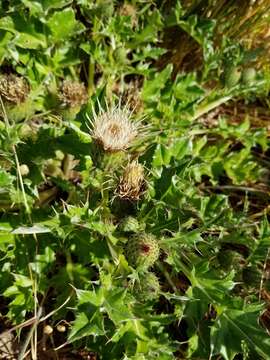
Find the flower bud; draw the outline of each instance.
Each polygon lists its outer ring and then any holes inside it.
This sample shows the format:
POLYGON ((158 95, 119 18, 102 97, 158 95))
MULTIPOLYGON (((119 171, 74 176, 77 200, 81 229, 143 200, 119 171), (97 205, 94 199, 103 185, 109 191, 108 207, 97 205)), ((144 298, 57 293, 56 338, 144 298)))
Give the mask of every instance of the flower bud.
POLYGON ((137 232, 140 228, 140 227, 139 223, 137 219, 131 216, 127 216, 129 217, 124 218, 122 222, 120 224, 120 229, 124 232, 137 232))
POLYGON ((225 86, 229 88, 236 86, 238 84, 241 77, 241 71, 238 67, 232 66, 230 66, 225 69, 225 86))
POLYGON ((19 169, 22 176, 25 176, 29 174, 29 169, 27 165, 25 164, 21 164, 23 165, 20 165, 19 169))
POLYGON ((43 333, 46 335, 51 335, 53 333, 53 329, 50 325, 46 325, 43 329, 43 333))
POLYGON ((143 275, 142 279, 140 279, 140 282, 136 282, 136 283, 133 289, 135 295, 139 301, 144 302, 150 300, 150 301, 158 298, 160 291, 160 286, 159 281, 156 275, 152 272, 148 272, 143 275))
POLYGON ((137 267, 142 267, 146 269, 154 265, 155 261, 159 258, 159 247, 158 243, 156 239, 153 235, 144 233, 140 233, 131 237, 128 241, 126 247, 126 255, 129 265, 137 267))
POLYGON ((60 324, 58 326, 57 324, 57 328, 56 326, 58 332, 64 333, 66 331, 66 327, 64 325, 60 324))
POLYGON ((255 80, 256 74, 256 70, 253 68, 247 68, 245 69, 244 70, 242 76, 242 80, 245 85, 251 85, 254 80, 255 80))

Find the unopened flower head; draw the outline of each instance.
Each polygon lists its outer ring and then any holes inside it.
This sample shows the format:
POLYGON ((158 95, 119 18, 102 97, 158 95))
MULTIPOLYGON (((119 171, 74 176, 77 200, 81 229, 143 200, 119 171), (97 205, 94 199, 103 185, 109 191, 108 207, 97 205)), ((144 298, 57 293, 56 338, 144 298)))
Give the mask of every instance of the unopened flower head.
POLYGON ((146 182, 144 176, 144 167, 136 161, 132 161, 125 169, 123 174, 120 179, 116 192, 119 197, 123 199, 134 201, 134 200, 138 200, 145 190, 146 186, 146 182))
POLYGON ((122 110, 119 104, 113 108, 108 108, 108 105, 106 111, 100 107, 100 113, 97 115, 94 111, 94 118, 92 122, 92 127, 91 132, 94 139, 102 146, 105 151, 111 152, 115 152, 127 149, 131 144, 138 134, 140 126, 140 122, 131 121, 132 112, 130 112, 125 106, 122 110))
POLYGON ((151 234, 142 233, 138 233, 130 238, 127 242, 125 251, 127 259, 130 265, 136 267, 140 266, 146 268, 152 267, 157 260, 159 256, 160 251, 158 242, 156 238, 151 234))
POLYGON ((158 277, 152 272, 146 272, 140 281, 136 283, 133 289, 133 291, 135 295, 138 299, 139 301, 144 302, 149 300, 153 300, 157 298, 158 298, 160 291, 160 286, 158 277))
POLYGON ((25 102, 29 94, 30 90, 30 88, 26 80, 22 77, 17 76, 13 74, 5 74, 0 76, 0 95, 3 96, 4 100, 8 102, 9 103, 16 105, 25 102))
POLYGON ((87 91, 83 83, 75 82, 68 80, 64 80, 61 86, 60 91, 59 97, 61 102, 64 107, 70 108, 79 107, 86 103, 88 99, 87 91))
POLYGON ((139 231, 140 227, 140 225, 137 219, 131 216, 127 216, 121 221, 120 225, 120 229, 124 232, 128 233, 129 232, 133 232, 135 233, 139 231))

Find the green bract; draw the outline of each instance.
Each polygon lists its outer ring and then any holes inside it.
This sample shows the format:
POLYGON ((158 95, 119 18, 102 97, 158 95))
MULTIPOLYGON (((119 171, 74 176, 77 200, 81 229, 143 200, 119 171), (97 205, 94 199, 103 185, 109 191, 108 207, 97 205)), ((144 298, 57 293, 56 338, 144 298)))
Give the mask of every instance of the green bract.
POLYGON ((140 228, 140 224, 139 224, 137 219, 131 216, 127 216, 129 217, 124 218, 120 225, 122 231, 125 232, 138 232, 140 228))
POLYGON ((149 300, 153 300, 158 298, 160 291, 160 286, 159 281, 157 277, 154 273, 150 272, 146 272, 141 278, 139 282, 136 283, 133 289, 134 292, 136 296, 140 301, 144 302, 149 300))
POLYGON ((130 265, 137 267, 149 268, 154 265, 159 256, 159 246, 157 240, 153 235, 144 233, 139 233, 130 237, 127 242, 126 247, 126 253, 127 259, 130 265))

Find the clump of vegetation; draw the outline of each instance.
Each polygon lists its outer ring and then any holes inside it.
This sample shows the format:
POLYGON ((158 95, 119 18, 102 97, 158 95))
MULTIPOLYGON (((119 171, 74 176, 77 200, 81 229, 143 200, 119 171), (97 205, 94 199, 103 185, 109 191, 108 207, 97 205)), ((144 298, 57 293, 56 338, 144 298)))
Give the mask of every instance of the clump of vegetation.
POLYGON ((115 359, 119 360, 186 359, 239 360, 268 359, 270 354, 269 325, 270 304, 269 259, 270 232, 269 219, 269 92, 270 88, 268 39, 269 35, 270 7, 268 1, 129 1, 85 0, 15 1, 0 2, 0 266, 1 313, 0 358, 37 359, 115 359))

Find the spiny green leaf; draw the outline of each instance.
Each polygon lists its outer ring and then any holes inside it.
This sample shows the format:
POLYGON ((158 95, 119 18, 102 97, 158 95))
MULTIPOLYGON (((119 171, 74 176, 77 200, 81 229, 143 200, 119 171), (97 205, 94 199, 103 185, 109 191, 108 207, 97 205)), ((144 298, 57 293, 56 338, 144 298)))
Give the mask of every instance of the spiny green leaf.
POLYGON ((262 306, 248 305, 240 309, 226 309, 219 315, 211 329, 211 352, 212 356, 219 354, 223 355, 226 360, 232 360, 235 355, 242 352, 242 341, 245 341, 251 349, 255 349, 255 351, 266 360, 270 351, 270 340, 268 335, 264 329, 259 325, 259 317, 262 306))

